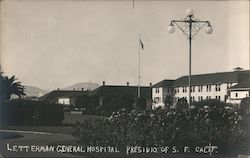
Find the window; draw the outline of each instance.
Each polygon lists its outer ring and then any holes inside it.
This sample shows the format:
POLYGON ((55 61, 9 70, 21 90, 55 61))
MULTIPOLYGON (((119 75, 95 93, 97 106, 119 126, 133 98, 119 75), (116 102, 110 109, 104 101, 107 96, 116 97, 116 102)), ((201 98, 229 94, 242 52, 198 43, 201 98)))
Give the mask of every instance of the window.
POLYGON ((198 86, 198 92, 202 92, 203 88, 203 86, 198 86))
POLYGON ((220 91, 220 85, 215 85, 215 91, 220 91))
POLYGON ((183 93, 186 93, 187 91, 187 87, 183 87, 183 93))
POLYGON ((159 88, 156 88, 155 91, 157 93, 159 93, 159 88))
POLYGON ((220 96, 216 96, 215 99, 220 100, 220 96))
POLYGON ((238 93, 235 93, 235 97, 238 97, 238 93))
POLYGON ((207 85, 206 87, 206 91, 209 92, 211 91, 211 85, 207 85))
POLYGON ((195 92, 195 86, 192 86, 191 88, 191 92, 195 92))
POLYGON ((174 92, 177 93, 179 93, 179 88, 174 88, 174 92))
POLYGON ((203 99, 203 97, 202 96, 198 96, 198 101, 202 101, 203 99))

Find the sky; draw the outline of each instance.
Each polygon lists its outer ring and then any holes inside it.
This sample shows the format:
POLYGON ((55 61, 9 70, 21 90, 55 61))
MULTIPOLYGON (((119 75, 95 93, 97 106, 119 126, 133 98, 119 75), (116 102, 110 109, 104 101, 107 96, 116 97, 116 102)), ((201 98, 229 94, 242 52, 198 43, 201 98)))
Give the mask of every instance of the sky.
POLYGON ((150 81, 154 84, 164 79, 174 79, 188 74, 188 40, 178 28, 172 35, 167 30, 171 20, 177 20, 185 18, 187 8, 193 8, 195 17, 201 20, 209 20, 214 29, 213 34, 207 35, 202 28, 192 41, 192 74, 198 74, 231 71, 236 67, 249 68, 249 1, 243 1, 143 1, 135 0, 134 9, 132 0, 114 1, 52 0, 33 0, 11 1, 4 0, 0 2, 1 50, 0 58, 1 68, 8 76, 15 75, 23 84, 34 86, 48 90, 65 87, 80 82, 95 82, 101 85, 103 80, 109 85, 125 85, 127 81, 132 85, 138 85, 138 71, 139 33, 145 48, 141 52, 141 85, 149 86, 150 81))

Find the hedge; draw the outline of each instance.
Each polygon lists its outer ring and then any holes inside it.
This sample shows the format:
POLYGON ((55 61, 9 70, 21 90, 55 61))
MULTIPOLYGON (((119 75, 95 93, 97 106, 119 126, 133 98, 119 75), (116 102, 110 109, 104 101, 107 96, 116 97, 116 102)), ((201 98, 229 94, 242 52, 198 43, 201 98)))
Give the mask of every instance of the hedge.
POLYGON ((173 109, 159 109, 155 111, 137 110, 130 112, 123 109, 113 113, 108 119, 95 121, 91 120, 88 120, 83 123, 78 123, 73 134, 77 139, 79 143, 85 146, 115 146, 123 149, 127 146, 140 146, 144 147, 161 146, 177 146, 181 147, 186 145, 190 147, 200 146, 204 146, 210 143, 219 147, 219 153, 229 153, 233 154, 238 153, 249 153, 250 140, 249 131, 249 122, 250 115, 249 111, 243 111, 233 107, 220 105, 211 107, 206 106, 192 109, 183 109, 179 108, 173 109))
POLYGON ((47 102, 35 101, 25 100, 17 99, 19 100, 14 100, 2 103, 1 102, 0 109, 1 121, 0 123, 4 125, 56 125, 60 124, 63 120, 64 118, 63 108, 61 105, 55 104, 51 104, 47 102))

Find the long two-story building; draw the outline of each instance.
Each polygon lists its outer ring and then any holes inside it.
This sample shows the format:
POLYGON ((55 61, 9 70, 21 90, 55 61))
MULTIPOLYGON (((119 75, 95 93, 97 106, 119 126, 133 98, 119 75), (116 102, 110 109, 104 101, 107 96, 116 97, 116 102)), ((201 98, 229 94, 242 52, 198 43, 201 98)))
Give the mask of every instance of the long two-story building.
MULTIPOLYGON (((201 74, 191 76, 191 102, 197 101, 201 101, 207 99, 217 99, 226 102, 235 103, 239 103, 239 101, 232 101, 234 93, 237 93, 234 91, 239 91, 239 87, 242 92, 238 92, 241 96, 237 98, 238 100, 244 95, 244 97, 249 97, 249 89, 245 89, 247 85, 250 81, 249 79, 250 73, 249 69, 244 71, 240 71, 224 72, 217 73, 201 74), (241 88, 244 87, 244 94, 241 88), (242 84, 244 79, 245 84, 242 84)), ((189 86, 188 83, 189 76, 183 76, 175 80, 164 80, 160 82, 153 85, 152 91, 153 107, 164 106, 164 103, 166 96, 173 96, 173 103, 176 104, 179 98, 183 98, 188 99, 189 86), (171 93, 163 93, 170 89, 172 89, 171 93)))

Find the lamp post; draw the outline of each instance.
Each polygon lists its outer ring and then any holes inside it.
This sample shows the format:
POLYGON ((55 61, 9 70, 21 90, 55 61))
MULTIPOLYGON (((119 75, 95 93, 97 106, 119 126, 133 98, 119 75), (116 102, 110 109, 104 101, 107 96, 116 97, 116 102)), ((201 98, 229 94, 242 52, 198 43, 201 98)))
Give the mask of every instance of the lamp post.
POLYGON ((189 41, 189 79, 188 83, 189 87, 188 94, 188 98, 189 108, 191 105, 191 50, 192 40, 195 35, 204 27, 205 27, 205 31, 207 34, 211 34, 213 31, 213 29, 209 21, 202 21, 194 17, 194 10, 190 8, 186 11, 187 17, 181 20, 172 20, 169 26, 168 27, 168 32, 170 33, 174 33, 176 27, 183 32, 186 37, 187 35, 187 37, 189 41))

